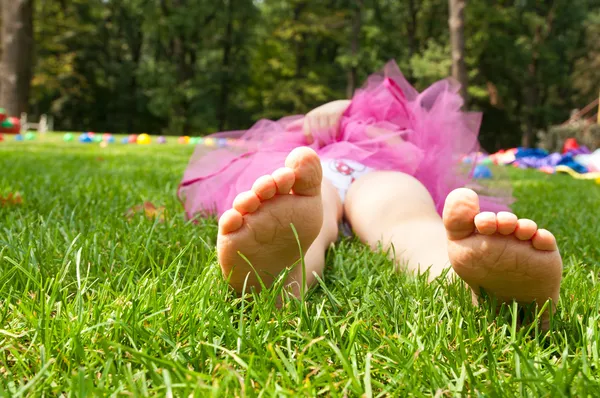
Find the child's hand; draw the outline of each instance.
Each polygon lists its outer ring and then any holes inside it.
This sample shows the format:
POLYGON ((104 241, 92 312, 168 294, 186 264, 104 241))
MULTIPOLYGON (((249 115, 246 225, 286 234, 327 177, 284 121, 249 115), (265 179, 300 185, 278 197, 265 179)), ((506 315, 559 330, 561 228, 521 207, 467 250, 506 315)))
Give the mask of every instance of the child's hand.
POLYGON ((341 117, 350 104, 350 100, 340 100, 336 101, 333 101, 316 108, 305 115, 303 126, 303 131, 309 145, 314 142, 313 132, 317 132, 321 133, 325 131, 331 131, 331 133, 337 136, 339 130, 341 117))

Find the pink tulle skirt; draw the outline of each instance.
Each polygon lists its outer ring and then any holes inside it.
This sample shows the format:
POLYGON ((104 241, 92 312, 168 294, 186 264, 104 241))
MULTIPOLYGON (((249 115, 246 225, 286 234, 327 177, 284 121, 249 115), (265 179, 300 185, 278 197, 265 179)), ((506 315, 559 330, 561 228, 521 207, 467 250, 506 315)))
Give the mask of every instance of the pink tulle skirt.
MULTIPOLYGON (((315 141, 308 145, 302 130, 302 115, 286 117, 277 121, 261 120, 248 130, 218 133, 211 136, 218 142, 229 143, 219 148, 208 148, 202 144, 197 147, 185 172, 178 193, 188 217, 192 218, 199 214, 219 216, 231 207, 236 194, 250 189, 256 179, 283 166, 285 158, 297 146, 310 146, 324 159, 342 159, 353 160, 373 169, 398 171, 414 176, 428 189, 440 214, 446 197, 453 189, 469 185, 473 188, 472 167, 467 167, 462 161, 464 157, 479 150, 478 135, 482 114, 461 111, 463 101, 458 92, 459 86, 449 79, 438 81, 420 94, 406 81, 394 61, 390 61, 380 73, 371 75, 361 89, 357 90, 341 120, 339 131, 312 131, 315 141)), ((507 204, 511 201, 508 191, 494 196, 480 196, 482 210, 497 212, 508 209, 507 204)))

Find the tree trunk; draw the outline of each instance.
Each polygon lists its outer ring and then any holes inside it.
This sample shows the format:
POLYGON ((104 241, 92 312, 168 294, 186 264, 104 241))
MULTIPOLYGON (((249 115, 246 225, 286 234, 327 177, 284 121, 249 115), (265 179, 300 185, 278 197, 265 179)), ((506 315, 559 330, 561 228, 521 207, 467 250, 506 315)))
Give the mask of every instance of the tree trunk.
POLYGON ((540 55, 540 48, 552 30, 552 25, 554 14, 554 4, 546 16, 545 21, 546 33, 543 33, 542 26, 537 26, 534 35, 532 46, 532 51, 531 60, 528 66, 528 83, 525 89, 526 108, 525 117, 526 117, 525 130, 522 135, 521 144, 524 147, 529 147, 533 145, 534 137, 534 130, 537 124, 536 109, 540 103, 537 82, 538 63, 540 55))
MULTIPOLYGON (((295 74, 296 78, 303 77, 303 70, 306 63, 305 56, 305 47, 306 33, 300 33, 300 38, 295 40, 295 47, 296 69, 295 74)), ((306 7, 306 2, 301 1, 294 7, 293 12, 293 20, 295 24, 299 23, 301 15, 306 7)))
POLYGON ((526 122, 525 125, 525 130, 522 135, 521 140, 521 146, 527 148, 533 144, 533 140, 535 124, 535 109, 538 102, 538 96, 536 84, 537 60, 537 55, 535 50, 528 68, 529 83, 526 89, 525 97, 527 108, 525 115, 526 122))
POLYGON ((407 28, 409 48, 409 58, 412 58, 413 55, 417 53, 417 17, 418 9, 415 5, 415 0, 409 0, 408 3, 409 20, 408 21, 407 28))
POLYGON ((359 49, 361 24, 362 4, 362 0, 357 0, 355 7, 355 11, 352 24, 351 49, 351 63, 349 71, 348 69, 347 90, 347 98, 351 98, 356 87, 357 77, 357 60, 359 49))
POLYGON ((460 93, 466 105, 468 100, 467 90, 468 86, 468 81, 465 60, 464 16, 464 9, 466 5, 466 0, 449 0, 449 25, 451 46, 452 62, 452 75, 461 85, 460 93))
POLYGON ((2 18, 2 44, 3 52, 0 67, 0 106, 4 107, 9 115, 19 117, 21 112, 26 112, 28 103, 30 87, 33 69, 32 65, 33 45, 33 0, 2 0, 1 6, 2 18))
POLYGON ((225 130, 230 85, 229 84, 231 75, 230 72, 230 64, 233 36, 233 4, 234 0, 229 0, 227 7, 227 17, 226 28, 223 46, 223 53, 221 67, 221 84, 220 96, 217 111, 218 129, 221 131, 225 130))

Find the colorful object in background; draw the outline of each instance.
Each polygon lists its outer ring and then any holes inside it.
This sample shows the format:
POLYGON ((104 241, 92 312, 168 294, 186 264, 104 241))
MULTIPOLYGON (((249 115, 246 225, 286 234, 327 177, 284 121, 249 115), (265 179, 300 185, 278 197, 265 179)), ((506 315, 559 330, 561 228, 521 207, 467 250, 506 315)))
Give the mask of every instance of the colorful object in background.
POLYGON ((579 173, 583 173, 588 172, 586 168, 573 160, 575 154, 590 152, 584 146, 570 151, 565 154, 555 153, 550 154, 545 150, 537 148, 519 148, 515 156, 516 159, 514 163, 518 168, 531 168, 540 169, 543 167, 554 167, 561 165, 567 166, 579 173))
POLYGON ((137 137, 137 144, 142 145, 147 145, 151 143, 151 139, 149 135, 145 133, 141 134, 137 137))
POLYGON ((93 140, 92 136, 89 135, 89 133, 84 133, 80 135, 78 140, 79 140, 80 143, 89 143, 93 142, 93 140))
POLYGON ((3 135, 0 133, 0 141, 1 143, 4 139, 3 135))
POLYGON ((178 143, 183 144, 189 144, 190 140, 190 137, 188 136, 182 136, 178 138, 178 143))
POLYGON ((138 138, 139 137, 135 134, 132 134, 128 136, 128 143, 136 143, 138 138))
POLYGON ((21 134, 17 134, 15 137, 15 140, 18 141, 23 141, 24 139, 24 138, 21 134))
POLYGON ((75 136, 71 133, 65 133, 63 136, 63 141, 68 142, 69 142, 73 141, 74 137, 75 136))
POLYGON ((211 137, 208 137, 204 139, 204 145, 210 147, 215 147, 216 145, 216 141, 215 139, 211 137))
POLYGON ((18 134, 20 133, 21 125, 20 120, 14 117, 8 117, 0 123, 0 133, 13 134, 18 134))
POLYGON ((517 147, 505 150, 501 150, 489 156, 491 160, 492 160, 494 164, 505 165, 512 164, 515 160, 515 155, 518 151, 517 147))
POLYGON ((227 146, 227 140, 224 138, 218 138, 217 141, 217 145, 219 148, 223 148, 227 146))
POLYGON ((562 153, 565 154, 568 152, 579 149, 579 145, 576 139, 574 138, 569 138, 565 140, 563 147, 562 153))
POLYGON ((490 165, 494 164, 494 162, 490 157, 486 157, 482 159, 479 164, 482 165, 490 165))
POLYGON ((129 137, 124 137, 121 139, 121 143, 124 144, 128 144, 129 142, 129 137))
POLYGON ((492 173, 490 169, 487 165, 486 165, 481 164, 476 166, 473 173, 473 177, 476 179, 491 179, 492 177, 492 173))
POLYGON ((600 179, 600 172, 586 173, 579 173, 570 167, 568 166, 561 165, 556 167, 556 172, 559 173, 565 173, 576 179, 587 180, 595 180, 600 179))
POLYGON ((481 152, 475 152, 470 154, 463 157, 462 162, 465 164, 471 164, 475 163, 476 164, 480 164, 489 157, 485 154, 481 152))
POLYGON ((237 145, 240 141, 236 139, 230 138, 226 138, 227 146, 237 146, 237 145))
POLYGON ((93 135, 92 138, 95 143, 99 143, 103 142, 103 137, 100 135, 93 135))
POLYGON ((166 138, 163 136, 159 136, 158 138, 157 136, 156 142, 159 144, 166 144, 167 142, 166 138))
POLYGON ((102 136, 102 141, 106 143, 114 143, 115 141, 115 139, 113 135, 109 133, 104 133, 102 136))
POLYGON ((491 178, 486 177, 488 173, 482 168, 491 164, 504 165, 512 165, 523 169, 534 168, 547 174, 564 173, 568 174, 575 178, 579 179, 600 181, 600 148, 592 153, 586 146, 578 144, 575 139, 571 138, 564 141, 563 153, 552 153, 540 148, 513 148, 499 151, 489 156, 481 152, 474 152, 464 157, 461 161, 466 164, 472 164, 476 166, 474 173, 475 178, 491 178))
POLYGON ((29 131, 25 134, 24 138, 28 141, 35 140, 36 136, 37 135, 33 132, 29 131))
POLYGON ((589 172, 600 172, 600 149, 598 149, 589 155, 584 153, 576 155, 574 158, 575 161, 580 164, 587 168, 589 172))
POLYGON ((547 174, 553 174, 555 173, 555 169, 553 167, 549 166, 543 166, 539 168, 539 171, 543 172, 547 174))
POLYGON ((0 122, 2 122, 6 120, 7 116, 7 114, 4 108, 0 108, 0 122))

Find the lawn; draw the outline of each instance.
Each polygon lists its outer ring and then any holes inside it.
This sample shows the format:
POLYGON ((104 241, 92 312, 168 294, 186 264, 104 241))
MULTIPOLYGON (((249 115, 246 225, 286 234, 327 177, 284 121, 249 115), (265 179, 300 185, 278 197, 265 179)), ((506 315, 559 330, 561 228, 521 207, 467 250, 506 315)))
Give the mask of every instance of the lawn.
POLYGON ((0 142, 0 196, 19 191, 23 204, 0 207, 0 395, 24 396, 53 395, 71 392, 75 395, 193 395, 240 396, 270 395, 378 396, 382 395, 449 396, 464 394, 496 396, 583 396, 600 392, 600 288, 598 284, 600 184, 530 171, 509 170, 518 202, 513 207, 518 215, 530 217, 556 234, 565 262, 564 281, 559 306, 549 334, 533 328, 517 328, 513 306, 495 318, 490 306, 474 307, 461 281, 427 284, 424 279, 394 273, 392 263, 382 254, 371 252, 354 240, 345 239, 328 254, 325 279, 302 300, 288 300, 281 309, 274 308, 278 287, 246 301, 234 297, 222 279, 215 257, 216 221, 209 220, 194 224, 185 220, 175 191, 193 147, 176 144, 141 146, 115 144, 104 149, 95 144, 11 141, 0 142), (166 209, 164 222, 139 215, 127 219, 126 210, 147 200, 166 209))

